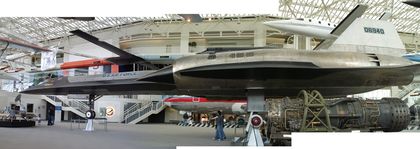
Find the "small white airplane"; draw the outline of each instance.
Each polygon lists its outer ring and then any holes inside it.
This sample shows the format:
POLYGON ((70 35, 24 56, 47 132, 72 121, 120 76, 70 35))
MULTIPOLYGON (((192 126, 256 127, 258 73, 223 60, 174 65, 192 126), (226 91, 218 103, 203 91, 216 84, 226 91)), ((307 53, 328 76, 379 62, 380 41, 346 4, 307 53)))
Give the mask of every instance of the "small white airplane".
MULTIPOLYGON (((326 21, 309 18, 296 18, 298 19, 281 20, 269 21, 262 23, 264 24, 275 29, 295 34, 303 35, 322 39, 333 39, 337 38, 337 36, 333 34, 331 34, 332 32, 338 25, 334 23, 326 21)), ((391 14, 387 12, 385 12, 380 18, 379 20, 388 20, 391 16, 391 14)))
POLYGON ((262 23, 273 28, 287 32, 302 35, 324 39, 329 39, 336 38, 331 34, 330 34, 333 29, 338 25, 330 22, 313 19, 307 18, 297 18, 299 19, 282 20, 270 21, 262 23))
MULTIPOLYGON (((370 32, 383 31, 383 28, 372 28, 368 26, 358 25, 351 25, 354 21, 363 24, 363 20, 359 19, 360 16, 354 15, 347 16, 339 25, 326 21, 319 20, 307 18, 302 18, 286 20, 281 20, 269 21, 262 23, 270 27, 290 33, 323 39, 324 40, 313 49, 318 50, 322 49, 326 50, 331 49, 342 49, 342 47, 331 47, 333 43, 340 45, 346 45, 351 44, 360 43, 364 44, 363 41, 356 41, 352 43, 348 42, 348 38, 351 38, 352 30, 357 31, 356 27, 357 28, 363 27, 365 32, 370 32), (351 28, 347 31, 346 36, 340 37, 345 31, 341 29, 339 29, 345 27, 351 28), (351 17, 353 19, 347 19, 351 17)), ((385 11, 379 19, 381 21, 386 21, 391 17, 391 13, 385 11)), ((398 49, 403 48, 402 43, 396 43, 398 49)), ((366 52, 366 50, 362 49, 358 51, 366 52)), ((386 35, 390 37, 395 37, 393 36, 386 35)), ((398 41, 396 39, 391 41, 398 41)), ((359 11, 354 13, 360 13, 359 11)), ((383 52, 389 54, 391 53, 383 52)))

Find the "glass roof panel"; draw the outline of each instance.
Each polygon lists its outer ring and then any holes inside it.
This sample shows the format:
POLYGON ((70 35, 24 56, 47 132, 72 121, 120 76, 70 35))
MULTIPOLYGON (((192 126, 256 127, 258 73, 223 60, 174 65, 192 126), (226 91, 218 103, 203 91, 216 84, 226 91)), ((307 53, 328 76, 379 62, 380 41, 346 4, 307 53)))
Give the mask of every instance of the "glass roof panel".
MULTIPOLYGON (((417 29, 420 23, 420 10, 408 5, 404 4, 400 1, 376 0, 279 0, 279 8, 278 14, 271 14, 271 16, 277 16, 283 18, 312 18, 327 21, 337 24, 360 2, 370 5, 367 11, 362 17, 364 18, 377 19, 381 16, 383 12, 388 11, 393 14, 390 21, 396 25, 398 31, 410 33, 418 33, 417 29)), ((150 17, 129 17, 125 18, 105 17, 96 17, 94 21, 82 21, 71 19, 65 19, 54 17, 43 18, 29 17, 4 17, 0 18, 0 26, 11 29, 20 34, 33 38, 38 41, 43 41, 58 38, 69 35, 69 31, 77 29, 81 29, 85 31, 100 30, 105 28, 114 27, 126 24, 131 24, 135 22, 149 22, 155 20, 167 20, 169 21, 182 18, 180 16, 173 14, 166 14, 166 15, 150 17)), ((250 14, 199 14, 203 17, 213 17, 215 18, 253 16, 250 14)))

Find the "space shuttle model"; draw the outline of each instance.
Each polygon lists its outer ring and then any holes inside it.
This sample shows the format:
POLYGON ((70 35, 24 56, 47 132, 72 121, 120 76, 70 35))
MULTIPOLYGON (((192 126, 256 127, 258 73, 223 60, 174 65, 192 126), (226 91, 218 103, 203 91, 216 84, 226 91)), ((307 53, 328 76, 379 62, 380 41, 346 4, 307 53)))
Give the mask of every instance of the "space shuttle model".
POLYGON ((313 37, 324 39, 330 39, 335 38, 334 36, 329 33, 338 25, 333 23, 309 18, 297 18, 299 19, 281 20, 269 21, 262 23, 264 24, 275 29, 291 33, 313 37))

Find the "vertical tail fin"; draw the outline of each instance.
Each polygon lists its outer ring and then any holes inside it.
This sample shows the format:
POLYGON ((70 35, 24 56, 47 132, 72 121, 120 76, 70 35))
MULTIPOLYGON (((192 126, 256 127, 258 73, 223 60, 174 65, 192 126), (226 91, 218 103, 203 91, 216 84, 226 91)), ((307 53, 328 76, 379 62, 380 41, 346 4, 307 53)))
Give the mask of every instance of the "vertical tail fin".
POLYGON ((402 56, 406 52, 403 44, 394 26, 391 22, 387 22, 386 19, 389 18, 389 14, 384 15, 378 20, 365 19, 359 18, 367 9, 367 5, 358 5, 330 34, 331 34, 337 37, 336 39, 329 39, 325 40, 318 45, 314 50, 325 50, 338 51, 370 53, 390 55, 397 56, 402 56))
POLYGON ((386 55, 401 56, 406 52, 403 44, 396 30, 394 25, 390 22, 379 20, 374 20, 358 18, 338 37, 328 49, 328 50, 339 51, 350 51, 367 53, 384 54, 386 55))
POLYGON ((333 29, 330 33, 333 37, 337 37, 335 38, 333 38, 324 40, 313 49, 315 50, 324 49, 328 49, 343 32, 358 18, 362 16, 367 9, 369 7, 366 5, 357 5, 339 24, 338 26, 333 29))

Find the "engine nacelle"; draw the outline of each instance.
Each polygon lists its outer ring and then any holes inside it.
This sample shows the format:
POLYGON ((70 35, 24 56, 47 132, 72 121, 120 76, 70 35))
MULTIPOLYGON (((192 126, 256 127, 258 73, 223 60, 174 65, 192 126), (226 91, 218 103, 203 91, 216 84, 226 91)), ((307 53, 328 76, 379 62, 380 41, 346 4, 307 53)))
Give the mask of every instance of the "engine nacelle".
POLYGON ((246 105, 248 104, 245 103, 233 103, 231 109, 232 109, 232 113, 238 114, 242 114, 247 113, 246 109, 246 105))
MULTIPOLYGON (((410 115, 408 106, 401 100, 396 98, 384 98, 380 100, 363 100, 356 98, 341 98, 343 99, 331 100, 326 100, 326 109, 327 109, 331 125, 334 130, 350 130, 354 129, 374 131, 379 130, 387 132, 396 132, 407 128, 410 121, 410 115)), ((302 125, 304 109, 303 101, 298 99, 281 98, 283 99, 268 99, 268 120, 273 124, 271 125, 279 130, 295 132, 296 131, 300 131, 302 125)), ((320 114, 319 118, 325 118, 326 114, 320 114)), ((315 116, 309 114, 306 116, 310 118, 315 116)))

